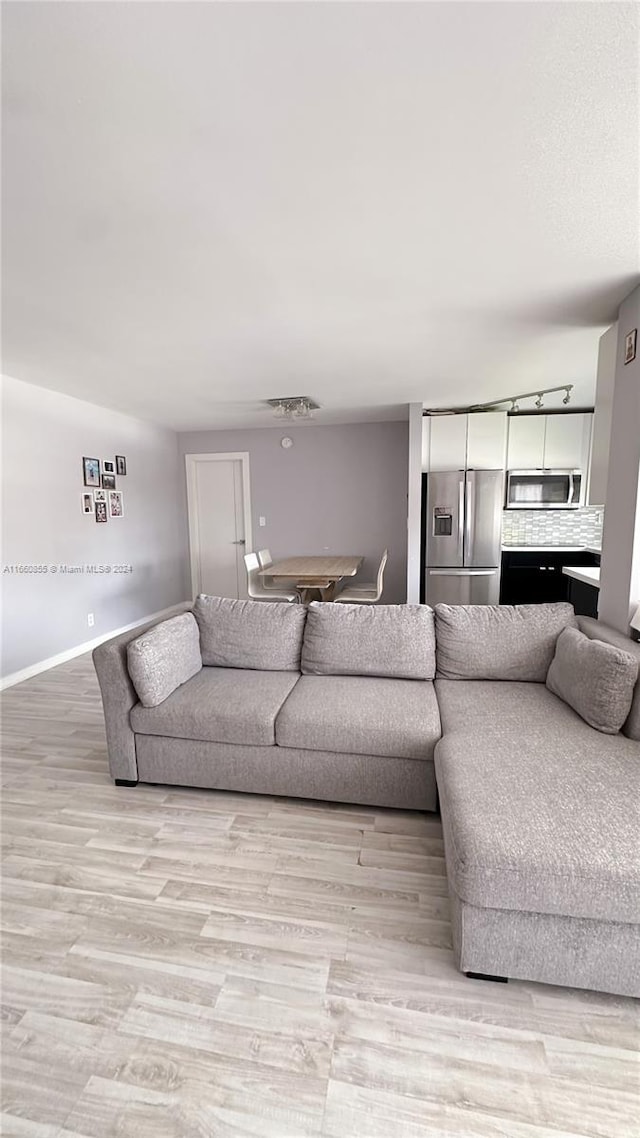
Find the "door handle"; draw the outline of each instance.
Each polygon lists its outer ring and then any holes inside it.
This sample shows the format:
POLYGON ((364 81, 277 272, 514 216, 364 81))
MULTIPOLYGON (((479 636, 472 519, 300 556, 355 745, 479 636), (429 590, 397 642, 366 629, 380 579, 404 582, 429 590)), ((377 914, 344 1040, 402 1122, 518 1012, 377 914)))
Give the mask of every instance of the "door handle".
POLYGON ((235 541, 234 541, 230 544, 237 545, 243 545, 243 547, 246 543, 246 539, 240 539, 235 541))

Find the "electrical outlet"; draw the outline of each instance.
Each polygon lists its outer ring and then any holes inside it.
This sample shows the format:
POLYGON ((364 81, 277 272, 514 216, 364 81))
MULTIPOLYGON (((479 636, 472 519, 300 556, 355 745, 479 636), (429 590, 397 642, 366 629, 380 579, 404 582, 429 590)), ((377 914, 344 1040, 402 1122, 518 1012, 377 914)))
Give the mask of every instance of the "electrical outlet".
POLYGON ((92 613, 88 613, 87 618, 88 627, 93 627, 94 625, 94 614, 92 613))
POLYGON ((266 517, 264 516, 260 516, 259 519, 259 526, 261 527, 265 527, 266 525, 266 517))

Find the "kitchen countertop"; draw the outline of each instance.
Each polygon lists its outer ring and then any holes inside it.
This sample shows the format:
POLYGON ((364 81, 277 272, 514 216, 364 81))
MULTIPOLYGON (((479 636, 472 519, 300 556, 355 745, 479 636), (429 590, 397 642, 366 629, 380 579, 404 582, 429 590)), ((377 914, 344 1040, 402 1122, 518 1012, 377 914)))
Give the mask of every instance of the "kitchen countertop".
POLYGON ((598 588, 600 587, 600 569, 596 567, 575 567, 567 566, 562 569, 563 574, 573 578, 588 585, 598 588))

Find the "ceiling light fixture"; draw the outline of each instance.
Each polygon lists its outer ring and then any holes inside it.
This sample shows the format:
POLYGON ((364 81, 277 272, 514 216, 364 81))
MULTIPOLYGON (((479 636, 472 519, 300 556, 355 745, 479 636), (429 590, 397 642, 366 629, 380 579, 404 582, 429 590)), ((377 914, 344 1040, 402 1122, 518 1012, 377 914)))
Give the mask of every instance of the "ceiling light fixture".
POLYGON ((287 421, 312 419, 314 410, 319 409, 319 405, 309 396, 296 396, 294 397, 284 397, 269 399, 265 401, 273 410, 274 418, 287 421))
POLYGON ((572 388, 568 387, 566 389, 566 393, 562 401, 564 405, 568 405, 570 403, 571 395, 571 389, 572 388))
POLYGON ((543 401, 542 394, 538 394, 538 395, 535 401, 535 406, 538 410, 542 409, 543 405, 543 401))

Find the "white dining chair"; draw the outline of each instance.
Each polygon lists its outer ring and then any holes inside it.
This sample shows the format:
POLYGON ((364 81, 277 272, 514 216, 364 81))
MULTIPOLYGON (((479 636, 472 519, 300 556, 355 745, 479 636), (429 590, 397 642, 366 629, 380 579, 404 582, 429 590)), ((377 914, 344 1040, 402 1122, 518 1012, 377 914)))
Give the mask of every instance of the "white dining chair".
MULTIPOLYGON (((288 592, 287 587, 288 579, 268 576, 268 577, 261 576, 260 580, 265 590, 271 591, 275 590, 281 592, 283 591, 288 592)), ((257 555, 261 570, 263 570, 273 564, 273 560, 269 548, 258 551, 257 555)))
POLYGON ((335 597, 335 603, 370 604, 375 603, 380 600, 383 592, 383 581, 385 568, 388 558, 388 549, 384 550, 378 570, 376 582, 358 584, 347 586, 335 597))
POLYGON ((247 582, 248 594, 251 599, 280 602, 298 602, 299 597, 297 592, 279 588, 266 588, 259 574, 261 566, 258 555, 254 553, 244 554, 244 560, 247 573, 247 582))

